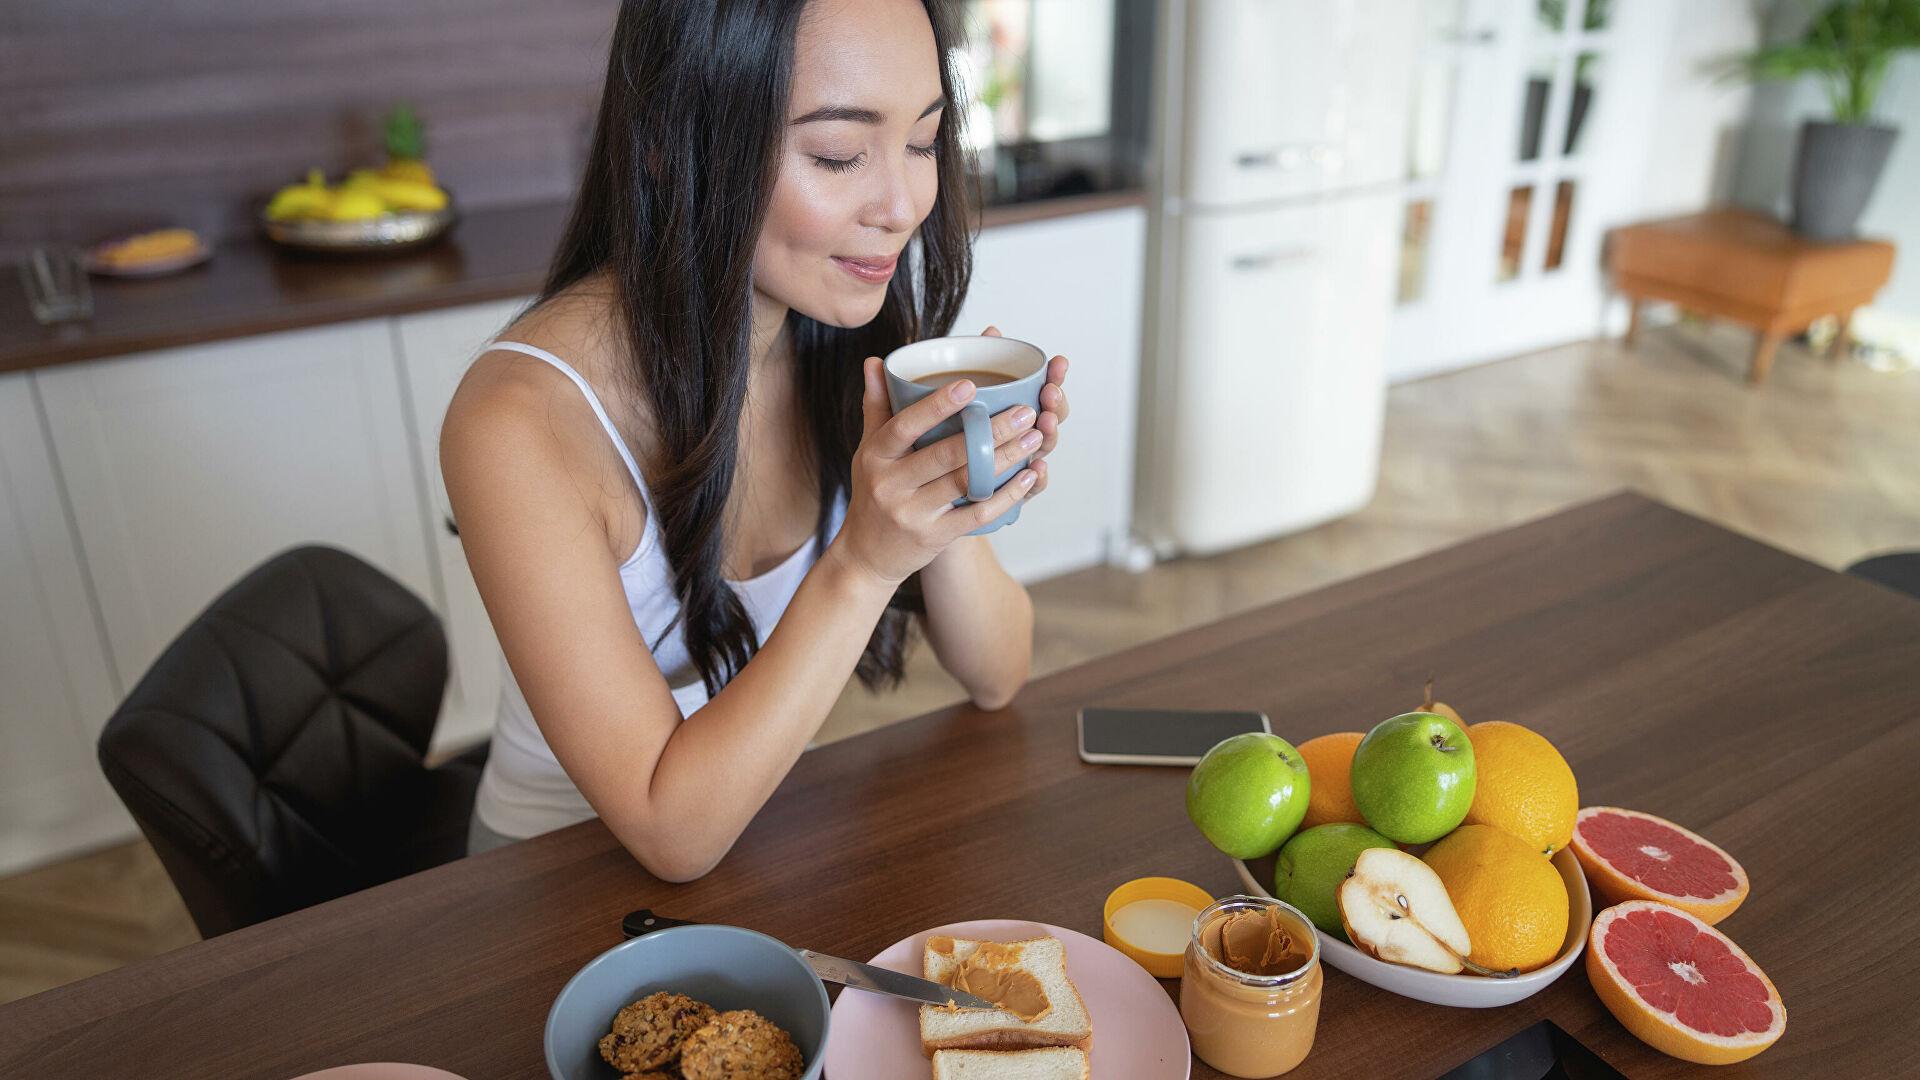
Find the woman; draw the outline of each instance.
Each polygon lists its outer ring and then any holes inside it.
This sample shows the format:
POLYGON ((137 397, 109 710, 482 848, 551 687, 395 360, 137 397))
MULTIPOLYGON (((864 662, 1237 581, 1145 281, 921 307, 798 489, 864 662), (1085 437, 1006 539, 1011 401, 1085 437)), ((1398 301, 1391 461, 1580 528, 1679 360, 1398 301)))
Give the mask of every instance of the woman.
POLYGON ((473 364, 451 404, 442 433, 442 468, 471 568, 510 668, 469 844, 477 851, 597 815, 652 874, 678 882, 705 875, 725 854, 816 733, 852 673, 871 689, 899 682, 911 616, 917 617, 938 659, 981 708, 1003 707, 1027 678, 1031 647, 1031 602, 972 529, 1046 489, 1046 462, 1067 412, 1064 357, 1052 358, 1038 416, 1022 406, 994 418, 999 472, 1031 453, 1034 462, 986 503, 950 506, 965 490, 965 454, 956 437, 915 451, 911 442, 973 397, 967 382, 890 417, 879 357, 905 342, 948 333, 971 276, 959 93, 943 61, 955 44, 954 15, 943 0, 627 0, 618 16, 590 165, 542 298, 473 364), (904 254, 916 234, 922 259, 916 276, 904 254))

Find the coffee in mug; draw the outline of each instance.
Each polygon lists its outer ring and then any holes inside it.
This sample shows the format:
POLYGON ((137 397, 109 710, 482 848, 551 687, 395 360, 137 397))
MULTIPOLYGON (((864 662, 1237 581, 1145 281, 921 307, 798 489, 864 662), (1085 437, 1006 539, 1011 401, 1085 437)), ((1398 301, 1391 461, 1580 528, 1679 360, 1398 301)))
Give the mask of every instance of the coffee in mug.
POLYGON ((931 372, 915 377, 912 381, 936 389, 961 380, 970 380, 978 387, 996 386, 1015 381, 1019 377, 999 371, 968 369, 931 372))

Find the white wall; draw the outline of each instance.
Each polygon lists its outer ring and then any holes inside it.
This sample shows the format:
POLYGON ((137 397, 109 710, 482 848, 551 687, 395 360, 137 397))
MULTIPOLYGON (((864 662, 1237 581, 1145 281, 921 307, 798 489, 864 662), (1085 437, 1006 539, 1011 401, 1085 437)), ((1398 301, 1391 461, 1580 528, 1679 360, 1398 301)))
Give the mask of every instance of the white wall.
POLYGON ((1640 191, 1640 216, 1653 217, 1689 213, 1733 198, 1743 132, 1753 97, 1752 87, 1743 80, 1717 78, 1707 68, 1714 62, 1754 48, 1762 32, 1753 0, 1687 0, 1676 9, 1669 53, 1655 97, 1658 104, 1647 133, 1650 145, 1640 191))
MULTIPOLYGON (((1920 116, 1920 51, 1898 56, 1886 75, 1875 109, 1878 120, 1901 128, 1889 161, 1859 226, 1862 234, 1890 238, 1898 249, 1892 278, 1874 308, 1920 322, 1920 116)), ((1803 121, 1831 117, 1826 94, 1817 80, 1807 78, 1791 83, 1765 83, 1755 87, 1748 134, 1744 146, 1734 198, 1742 204, 1786 215, 1789 204, 1789 191, 1798 131, 1803 121)), ((1780 3, 1767 27, 1769 40, 1791 39, 1801 33, 1807 17, 1797 4, 1780 3)))

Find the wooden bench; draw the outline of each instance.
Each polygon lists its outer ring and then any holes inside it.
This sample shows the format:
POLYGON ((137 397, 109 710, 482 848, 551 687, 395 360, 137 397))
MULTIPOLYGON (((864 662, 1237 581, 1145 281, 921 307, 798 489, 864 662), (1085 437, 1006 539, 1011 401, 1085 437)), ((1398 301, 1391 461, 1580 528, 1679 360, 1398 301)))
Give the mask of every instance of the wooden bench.
POLYGON ((1753 328, 1757 333, 1748 376, 1751 384, 1763 383, 1780 342, 1825 315, 1837 316, 1841 325, 1826 355, 1833 361, 1846 354, 1852 312, 1869 302, 1890 277, 1894 245, 1881 239, 1825 243, 1804 239, 1770 216, 1742 209, 1723 208, 1692 215, 1622 227, 1610 233, 1607 260, 1617 289, 1630 299, 1630 318, 1625 343, 1635 346, 1644 301, 1666 300, 1694 313, 1731 320, 1753 328))

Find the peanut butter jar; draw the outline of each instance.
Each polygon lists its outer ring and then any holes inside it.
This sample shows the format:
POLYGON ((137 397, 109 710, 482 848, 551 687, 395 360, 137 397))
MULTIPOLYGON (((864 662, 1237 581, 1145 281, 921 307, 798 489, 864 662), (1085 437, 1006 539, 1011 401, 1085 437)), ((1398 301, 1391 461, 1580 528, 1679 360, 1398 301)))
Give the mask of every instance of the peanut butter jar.
POLYGON ((1179 1007, 1195 1054, 1208 1065, 1235 1078, 1263 1078, 1281 1075, 1296 1067, 1311 1050, 1317 1025, 1323 982, 1317 937, 1309 920, 1291 905, 1269 898, 1240 895, 1223 898, 1200 912, 1184 955, 1179 1007))

